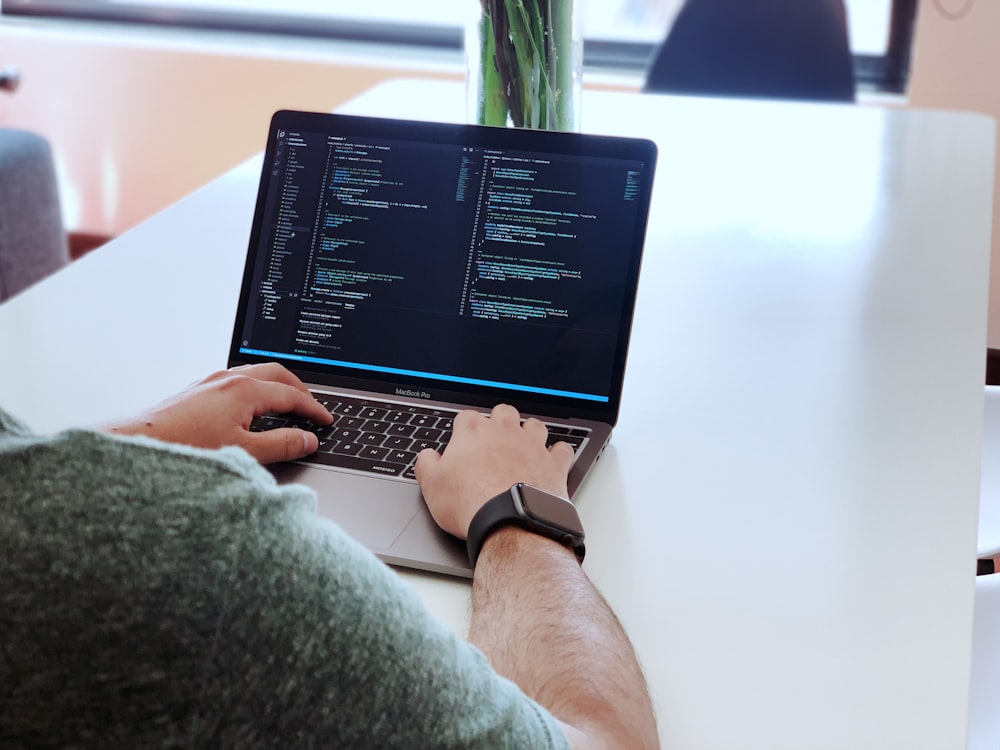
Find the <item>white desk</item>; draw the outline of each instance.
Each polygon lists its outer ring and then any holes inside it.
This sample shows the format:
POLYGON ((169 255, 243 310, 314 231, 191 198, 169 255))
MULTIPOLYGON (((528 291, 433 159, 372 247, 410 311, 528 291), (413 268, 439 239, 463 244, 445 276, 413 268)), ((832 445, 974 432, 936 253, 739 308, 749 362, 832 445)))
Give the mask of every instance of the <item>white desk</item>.
MULTIPOLYGON (((666 748, 941 750, 964 747, 976 525, 993 161, 993 124, 979 116, 812 105, 723 102, 587 93, 583 125, 593 131, 652 136, 662 148, 622 414, 613 442, 578 499, 589 538, 587 569, 621 616, 648 674, 666 748)), ((252 160, 0 308, 0 403, 42 431, 131 412, 224 365, 256 188, 257 162, 252 160)), ((348 106, 347 111, 404 116, 462 116, 464 90, 460 85, 407 82, 384 85, 348 106)), ((467 583, 406 573, 440 615, 461 630, 466 617, 467 583)))

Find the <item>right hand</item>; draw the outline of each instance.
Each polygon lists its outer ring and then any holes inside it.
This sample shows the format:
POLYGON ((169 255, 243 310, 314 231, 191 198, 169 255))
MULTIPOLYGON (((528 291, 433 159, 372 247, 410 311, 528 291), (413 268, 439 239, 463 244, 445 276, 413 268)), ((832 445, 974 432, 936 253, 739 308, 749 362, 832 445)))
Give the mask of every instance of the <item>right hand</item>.
POLYGON ((536 419, 527 419, 522 426, 518 411, 512 406, 502 404, 495 407, 489 417, 473 411, 462 411, 455 419, 452 438, 442 455, 429 448, 421 452, 415 466, 416 475, 431 514, 441 528, 460 539, 465 539, 472 519, 479 508, 492 498, 520 481, 568 499, 567 478, 575 454, 568 444, 560 442, 547 449, 547 427, 536 419))

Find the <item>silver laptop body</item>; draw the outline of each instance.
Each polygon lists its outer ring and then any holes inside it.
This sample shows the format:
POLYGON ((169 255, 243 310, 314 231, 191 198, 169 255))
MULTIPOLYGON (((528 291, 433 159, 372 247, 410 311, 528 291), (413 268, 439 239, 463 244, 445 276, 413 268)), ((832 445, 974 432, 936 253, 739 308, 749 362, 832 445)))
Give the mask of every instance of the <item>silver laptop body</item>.
POLYGON ((270 128, 228 365, 278 361, 297 374, 346 426, 323 436, 322 463, 304 461, 272 468, 279 481, 303 483, 317 491, 318 510, 390 564, 461 576, 471 575, 464 545, 435 526, 409 468, 400 464, 446 426, 453 411, 471 408, 485 412, 498 402, 512 403, 525 416, 536 416, 578 446, 568 488, 573 496, 608 442, 618 411, 656 158, 655 144, 637 139, 284 111, 274 114, 270 128), (356 451, 361 422, 388 431, 384 447, 376 436, 342 464, 338 451, 356 451))

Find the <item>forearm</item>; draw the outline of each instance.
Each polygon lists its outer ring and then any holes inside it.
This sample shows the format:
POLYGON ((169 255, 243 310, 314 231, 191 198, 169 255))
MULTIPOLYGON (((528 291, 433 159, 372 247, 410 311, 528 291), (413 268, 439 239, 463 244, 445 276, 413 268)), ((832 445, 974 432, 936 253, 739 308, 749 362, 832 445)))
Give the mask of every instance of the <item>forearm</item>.
POLYGON ((499 673, 512 680, 568 727, 567 734, 574 748, 626 747, 631 748, 658 748, 655 721, 645 682, 631 645, 618 620, 580 568, 571 549, 511 526, 494 533, 485 543, 478 562, 474 582, 470 640, 485 653, 499 673))

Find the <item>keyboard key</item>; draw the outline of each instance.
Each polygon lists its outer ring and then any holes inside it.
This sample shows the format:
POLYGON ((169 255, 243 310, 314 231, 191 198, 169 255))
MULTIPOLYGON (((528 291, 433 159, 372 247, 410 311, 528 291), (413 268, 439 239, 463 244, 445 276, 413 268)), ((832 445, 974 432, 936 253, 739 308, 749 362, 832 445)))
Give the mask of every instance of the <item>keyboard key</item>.
POLYGON ((405 424, 391 424, 387 431, 390 436, 411 437, 417 428, 414 426, 405 424))
POLYGON ((404 450, 409 449, 413 441, 409 437, 395 436, 390 435, 382 444, 385 447, 397 450, 404 450))
POLYGON ((407 467, 402 464, 370 459, 357 456, 351 456, 334 453, 316 453, 310 458, 316 463, 324 465, 337 466, 343 468, 390 476, 400 476, 407 467))
POLYGON ((412 406, 408 408, 413 414, 418 415, 426 415, 435 416, 445 413, 440 410, 423 407, 416 406, 412 406))
POLYGON ((390 450, 385 460, 396 463, 407 465, 415 461, 417 454, 413 452, 404 450, 390 450))
POLYGON ((332 452, 342 455, 354 456, 358 455, 365 446, 359 443, 354 443, 340 441, 335 446, 332 452))
POLYGON ((319 443, 318 452, 332 452, 339 443, 339 441, 330 439, 326 439, 320 438, 319 443))
POLYGON ((364 432, 358 437, 357 442, 367 446, 375 446, 382 445, 386 438, 385 434, 364 432))
POLYGON ((337 423, 337 427, 344 429, 357 430, 361 429, 366 420, 360 417, 342 417, 337 423))
POLYGON ((368 407, 360 411, 360 416, 369 420, 382 420, 389 410, 382 408, 368 407))
POLYGON ((365 432, 385 433, 391 425, 390 422, 377 420, 366 420, 360 429, 365 432))
POLYGON ((389 454, 389 450, 385 448, 367 446, 359 453, 359 457, 367 459, 376 460, 380 461, 386 458, 389 454))
POLYGON ((583 439, 589 436, 589 431, 584 429, 571 427, 564 425, 547 425, 550 435, 565 435, 583 439))
POLYGON ((285 426, 287 422, 285 418, 277 416, 261 416, 254 420, 258 427, 263 431, 285 426))
POLYGON ((357 430, 343 429, 338 428, 332 437, 347 443, 353 443, 357 441, 361 434, 361 432, 357 430))
POLYGON ((421 440, 440 441, 443 431, 437 429, 425 428, 419 428, 414 432, 413 437, 416 439, 421 440))
POLYGON ((431 440, 418 440, 413 443, 410 450, 418 453, 423 450, 429 448, 440 451, 442 448, 441 444, 437 441, 431 440))

